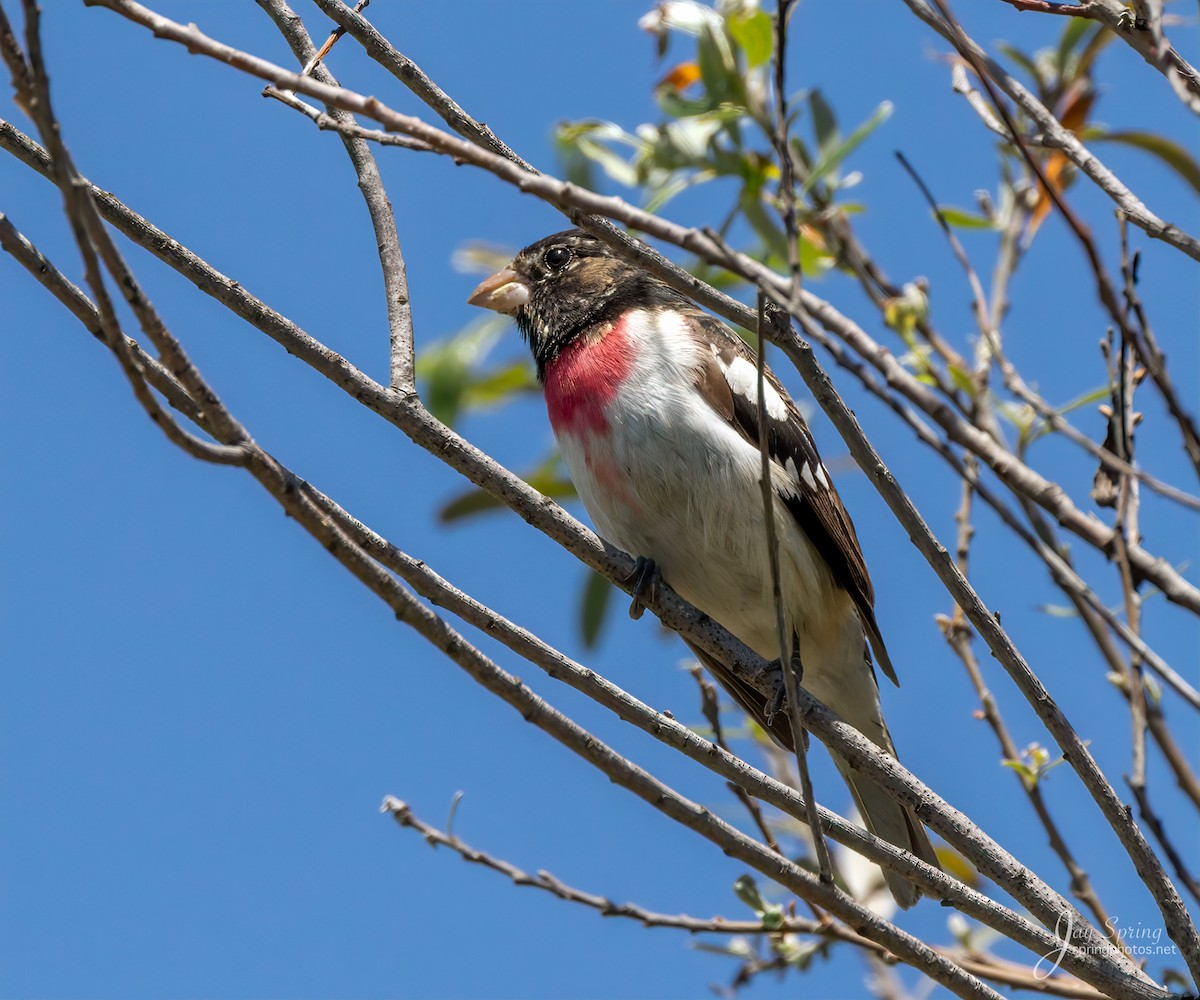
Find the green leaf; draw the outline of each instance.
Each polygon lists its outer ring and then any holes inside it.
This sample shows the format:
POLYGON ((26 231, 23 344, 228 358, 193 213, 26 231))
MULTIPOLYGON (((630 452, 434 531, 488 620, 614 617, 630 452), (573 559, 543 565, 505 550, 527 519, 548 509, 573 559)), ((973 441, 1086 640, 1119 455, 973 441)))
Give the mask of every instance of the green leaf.
POLYGON ((1036 788, 1038 777, 1034 770, 1024 763, 1020 761, 1012 759, 1004 759, 1001 763, 1015 771, 1021 778, 1023 782, 1028 789, 1036 788))
POLYGON ((1046 84, 1045 78, 1041 69, 1032 59, 1023 52, 1013 46, 1001 43, 997 48, 1024 69, 1035 82, 1040 90, 1044 91, 1046 84))
POLYGON ((835 114, 819 90, 813 90, 809 95, 809 103, 813 118, 813 127, 818 146, 818 157, 822 158, 829 152, 837 147, 842 140, 837 126, 835 114))
POLYGON ((1084 394, 1083 394, 1060 407, 1056 412, 1060 415, 1065 415, 1077 409, 1099 403, 1108 399, 1110 395, 1108 386, 1103 386, 1084 394))
POLYGON ((767 212, 761 197, 756 193, 744 188, 740 200, 740 205, 745 218, 762 242, 766 253, 787 261, 787 239, 783 229, 779 227, 773 214, 767 212))
MULTIPOLYGON (((526 483, 544 495, 560 502, 577 497, 574 485, 563 475, 558 454, 554 452, 527 474, 522 476, 526 483)), ((442 523, 450 523, 483 513, 507 509, 503 503, 482 489, 472 488, 458 494, 442 506, 437 515, 442 523)))
POLYGON ((799 191, 801 199, 811 190, 813 186, 835 171, 840 164, 867 138, 869 134, 891 115, 894 105, 889 101, 883 101, 869 119, 857 128, 846 140, 827 152, 822 152, 819 160, 799 191))
POLYGON ((421 352, 416 363, 416 375, 423 384, 421 396, 427 407, 441 421, 452 426, 463 410, 465 397, 471 383, 476 377, 476 368, 493 348, 501 332, 508 324, 506 317, 488 317, 473 323, 450 338, 437 342, 421 352))
POLYGON ((813 159, 805 143, 799 137, 793 136, 790 141, 790 146, 798 164, 807 172, 811 169, 813 159))
POLYGON ((635 166, 604 143, 613 142, 623 144, 640 153, 645 152, 646 144, 638 136, 628 133, 614 123, 601 121, 583 121, 561 124, 556 131, 556 142, 564 159, 569 163, 571 157, 583 156, 597 165, 614 181, 628 187, 637 187, 640 183, 635 166))
POLYGON ((531 365, 526 360, 520 360, 493 370, 466 384, 461 401, 464 409, 480 409, 498 405, 508 400, 511 396, 536 391, 539 387, 531 365))
POLYGON ((952 384, 973 400, 978 390, 978 386, 971 374, 957 364, 949 363, 947 368, 952 384))
POLYGON ((1176 173, 1196 192, 1200 194, 1200 165, 1187 149, 1174 141, 1163 136, 1148 132, 1134 130, 1130 131, 1108 132, 1087 130, 1086 138, 1101 142, 1115 142, 1140 149, 1155 156, 1176 173))
POLYGON ((438 514, 439 521, 443 523, 452 523, 485 512, 502 509, 503 504, 489 493, 477 488, 461 493, 443 505, 438 514))
POLYGON ((1100 53, 1117 38, 1117 34, 1109 30, 1103 23, 1096 23, 1091 37, 1084 46, 1079 58, 1075 72, 1077 77, 1089 75, 1093 64, 1100 53))
POLYGON ((811 278, 819 278, 835 266, 837 262, 836 258, 810 241, 801 236, 799 240, 799 259, 802 275, 811 278))
POLYGON ((731 102, 742 104, 742 78, 725 31, 711 24, 706 23, 699 37, 697 62, 700 68, 702 81, 709 96, 715 103, 731 102))
POLYGON ((1056 65, 1060 78, 1066 78, 1071 57, 1075 49, 1087 34, 1093 23, 1090 19, 1082 17, 1070 17, 1060 39, 1056 54, 1056 65))
POLYGON ((733 887, 736 897, 757 913, 765 912, 766 905, 761 895, 756 882, 752 876, 742 875, 735 880, 733 887))
POLYGON ((580 604, 580 624, 583 641, 586 648, 594 648, 601 632, 614 591, 614 587, 607 578, 588 569, 580 604))
POLYGON ((939 206, 938 210, 943 218, 949 225, 957 228, 976 229, 997 229, 996 223, 984 216, 973 213, 951 206, 939 206))
POLYGON ((726 22, 730 34, 745 53, 748 65, 752 69, 764 65, 770 60, 774 46, 774 34, 772 18, 764 10, 731 14, 726 22))

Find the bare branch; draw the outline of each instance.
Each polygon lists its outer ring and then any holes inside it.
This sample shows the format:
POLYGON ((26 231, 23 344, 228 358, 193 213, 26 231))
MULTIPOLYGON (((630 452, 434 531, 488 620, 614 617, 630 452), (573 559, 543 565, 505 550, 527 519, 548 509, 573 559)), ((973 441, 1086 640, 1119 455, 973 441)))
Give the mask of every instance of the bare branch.
MULTIPOLYGON (((445 847, 456 852, 465 861, 485 867, 504 875, 516 885, 541 889, 561 899, 597 910, 602 916, 633 919, 647 927, 672 928, 692 933, 795 935, 813 936, 833 942, 845 942, 887 958, 888 950, 833 921, 780 917, 778 922, 731 920, 720 917, 705 919, 690 916, 657 913, 631 903, 618 904, 607 898, 569 886, 543 869, 533 875, 496 856, 469 846, 458 838, 431 826, 415 816, 407 803, 388 795, 380 810, 391 815, 399 826, 415 830, 433 847, 445 847)), ((1058 976, 1039 978, 1032 970, 987 956, 973 956, 960 949, 935 948, 965 970, 1013 987, 1082 1000, 1104 1000, 1105 995, 1078 980, 1058 976)))
POLYGON ((456 133, 482 148, 498 155, 528 172, 537 173, 535 169, 506 145, 484 124, 471 117, 411 60, 396 49, 362 15, 339 0, 313 0, 319 8, 360 43, 368 55, 387 70, 438 114, 456 133))
MULTIPOLYGON (((362 138, 341 133, 341 138, 355 170, 374 230, 384 283, 390 335, 390 387, 393 392, 408 393, 415 389, 414 333, 407 274, 393 212, 369 144, 362 138)), ((325 84, 337 87, 337 81, 320 61, 324 53, 318 53, 301 21, 284 0, 258 0, 259 4, 272 19, 304 67, 301 75, 309 75, 325 84)), ((346 126, 355 125, 352 115, 330 104, 326 110, 333 121, 346 126)), ((337 38, 331 35, 325 51, 337 38)))
POLYGON ((1160 239, 1196 260, 1200 260, 1200 241, 1155 214, 1067 129, 1023 85, 987 56, 977 44, 961 36, 936 13, 926 0, 902 0, 912 12, 949 42, 966 58, 972 56, 984 66, 989 77, 1029 116, 1041 133, 1041 143, 1046 147, 1060 150, 1129 216, 1130 221, 1154 239, 1160 239))
POLYGON ((322 130, 336 131, 346 136, 365 140, 388 146, 394 146, 420 152, 432 152, 432 146, 404 135, 391 134, 380 130, 368 129, 352 122, 336 119, 326 112, 322 112, 296 97, 290 92, 270 86, 263 89, 263 96, 277 100, 307 117, 322 130))
POLYGON ((1086 18, 1103 24, 1140 54, 1146 62, 1165 76, 1179 99, 1192 111, 1200 114, 1200 75, 1162 35, 1161 17, 1149 20, 1133 16, 1120 0, 1082 0, 1074 4, 1051 2, 1047 0, 1001 0, 1018 10, 1086 18))

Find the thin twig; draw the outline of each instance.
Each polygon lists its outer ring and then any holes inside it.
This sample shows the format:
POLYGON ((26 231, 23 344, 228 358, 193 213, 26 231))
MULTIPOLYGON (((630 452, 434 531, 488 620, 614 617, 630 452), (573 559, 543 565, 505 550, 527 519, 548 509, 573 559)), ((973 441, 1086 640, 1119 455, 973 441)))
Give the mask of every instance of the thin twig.
MULTIPOLYGON (((373 226, 384 285, 389 331, 390 389, 395 393, 411 393, 415 387, 415 357, 413 322, 406 267, 391 205, 369 143, 359 137, 341 133, 341 139, 353 166, 373 226)), ((257 0, 261 8, 268 14, 304 67, 301 76, 313 78, 328 86, 337 87, 337 81, 320 61, 321 55, 315 48, 301 21, 284 0, 257 0)), ((333 105, 327 105, 327 113, 336 122, 349 126, 356 125, 351 114, 333 105)), ((327 48, 337 40, 331 36, 327 48)))
POLYGON ((1156 492, 1192 510, 1200 511, 1200 499, 1159 480, 1145 471, 1126 462, 1078 430, 1025 382, 1002 351, 997 327, 997 309, 989 309, 982 285, 961 243, 946 219, 929 188, 902 152, 896 151, 895 156, 919 188, 966 275, 972 292, 972 303, 977 325, 992 357, 998 362, 1006 387, 1025 402, 1032 406, 1050 427, 1081 447, 1114 471, 1133 476, 1156 492))
POLYGON ((1141 55, 1147 63, 1164 75, 1180 100, 1193 112, 1200 113, 1200 75, 1162 35, 1161 16, 1146 19, 1148 23, 1140 24, 1121 0, 1082 0, 1074 4, 1051 2, 1047 0, 1001 0, 1019 11, 1087 18, 1104 25, 1141 55))
MULTIPOLYGON (((1122 332, 1122 336, 1137 340, 1117 297, 1116 291, 1102 263, 1093 237, 1047 176, 1040 162, 1033 155, 996 90, 996 85, 1004 86, 1000 79, 993 80, 997 67, 979 52, 952 15, 944 0, 932 0, 939 10, 949 39, 971 65, 977 77, 987 91, 996 112, 1005 122, 1015 146, 1040 184, 1041 189, 1052 202, 1082 247, 1094 277, 1100 301, 1122 332)), ((1163 363, 1148 349, 1139 351, 1181 431, 1185 448, 1196 472, 1200 477, 1200 433, 1190 415, 1182 407, 1163 363)), ((1061 133, 1071 134, 1050 116, 1061 133)), ((1128 216, 1129 210, 1122 206, 1122 218, 1128 216)))
POLYGON ((793 748, 802 794, 809 808, 808 818, 821 881, 833 883, 833 869, 817 811, 807 760, 807 733, 800 713, 798 688, 803 672, 804 649, 790 643, 785 621, 780 580, 779 553, 774 510, 774 489, 768 442, 768 424, 766 415, 764 373, 765 331, 765 298, 760 294, 757 357, 759 443, 761 461, 760 484, 763 501, 764 526, 772 584, 772 594, 780 656, 779 662, 791 725, 793 748))
MULTIPOLYGON (((1127 213, 1131 222, 1154 239, 1160 239, 1196 260, 1200 260, 1200 241, 1156 215, 1089 150, 1023 85, 987 56, 980 47, 933 9, 926 0, 902 0, 915 15, 948 41, 968 60, 972 57, 986 68, 987 74, 1018 106, 1031 119, 1041 136, 1041 144, 1048 148, 1060 150, 1121 209, 1127 213)), ((1006 138, 1015 138, 1010 128, 1006 138)))
POLYGON ((393 146, 420 152, 429 152, 433 149, 428 144, 404 135, 397 135, 373 129, 368 129, 353 122, 337 119, 326 112, 322 112, 296 97, 293 93, 268 86, 262 92, 264 97, 275 99, 306 116, 319 128, 323 130, 335 131, 350 137, 378 143, 385 146, 393 146))
POLYGON ((535 173, 535 168, 519 156, 496 136, 486 125, 477 121, 469 115, 422 71, 419 66, 389 43, 368 20, 340 0, 313 0, 319 8, 360 43, 369 56, 381 65, 429 106, 457 133, 482 148, 498 155, 528 172, 535 173))
MULTIPOLYGON (((789 636, 785 620, 780 573, 779 547, 774 510, 775 496, 768 439, 765 387, 766 297, 760 292, 758 297, 756 366, 757 370, 757 411, 761 465, 760 484, 763 504, 765 539, 771 576, 780 666, 791 724, 794 752, 802 793, 809 806, 809 823, 819 873, 822 880, 833 883, 833 867, 815 807, 815 798, 807 759, 808 735, 800 716, 796 691, 803 673, 804 650, 795 636, 789 636)), ((797 300, 801 281, 795 206, 795 189, 791 171, 791 157, 787 147, 787 122, 786 93, 784 84, 788 23, 792 0, 778 0, 775 22, 775 66, 776 143, 781 172, 780 192, 791 274, 792 302, 797 300)))
MULTIPOLYGON (((779 916, 768 921, 732 920, 720 917, 705 919, 682 914, 674 915, 654 912, 632 903, 615 903, 610 899, 566 884, 545 870, 530 873, 497 856, 470 846, 459 839, 422 821, 405 802, 389 795, 383 802, 380 811, 392 816, 399 826, 417 831, 432 847, 445 847, 455 852, 466 862, 480 865, 507 877, 514 885, 540 889, 560 899, 594 909, 603 916, 632 919, 649 928, 673 928, 693 934, 706 933, 729 935, 802 935, 855 945, 875 955, 888 956, 888 951, 843 925, 826 919, 818 920, 779 916)), ((1082 1000, 1104 1000, 1104 995, 1081 981, 1060 976, 1041 978, 1033 970, 986 955, 973 955, 962 949, 935 947, 938 952, 945 955, 967 970, 1013 987, 1082 1000)))
MULTIPOLYGON (((325 41, 304 66, 302 73, 308 76, 322 62, 339 39, 346 33, 344 28, 339 26, 334 29, 325 41)), ((355 13, 361 13, 369 4, 371 0, 358 0, 353 9, 355 13)))
MULTIPOLYGON (((701 696, 701 712, 712 732, 713 742, 727 752, 731 752, 724 735, 720 717, 720 705, 716 686, 706 678, 703 668, 697 663, 691 670, 691 674, 697 685, 701 696)), ((727 786, 747 811, 764 842, 773 850, 782 854, 782 850, 768 823, 758 802, 745 788, 733 781, 728 781, 727 786)))

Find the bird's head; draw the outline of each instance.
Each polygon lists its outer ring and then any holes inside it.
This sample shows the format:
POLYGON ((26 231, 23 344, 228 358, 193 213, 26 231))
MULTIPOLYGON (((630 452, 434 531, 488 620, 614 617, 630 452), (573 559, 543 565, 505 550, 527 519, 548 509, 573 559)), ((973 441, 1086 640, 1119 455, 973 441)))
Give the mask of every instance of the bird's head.
POLYGON ((511 315, 529 344, 541 375, 546 365, 581 334, 630 307, 644 304, 647 295, 664 286, 638 269, 614 256, 606 245, 581 230, 573 229, 546 237, 520 251, 509 265, 482 282, 467 300, 470 304, 511 315))

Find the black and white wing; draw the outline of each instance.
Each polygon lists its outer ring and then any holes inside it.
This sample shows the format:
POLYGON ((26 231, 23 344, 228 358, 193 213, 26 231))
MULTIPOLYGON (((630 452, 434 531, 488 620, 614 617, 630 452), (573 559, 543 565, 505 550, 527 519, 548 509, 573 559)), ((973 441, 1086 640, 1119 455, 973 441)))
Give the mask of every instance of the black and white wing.
MULTIPOLYGON (((769 369, 765 373, 769 396, 765 414, 769 456, 789 475, 791 489, 776 493, 829 567, 834 579, 852 598, 878 665, 893 683, 899 684, 874 616, 874 592, 853 524, 820 458, 805 419, 778 379, 769 369)), ((750 348, 724 323, 696 309, 688 313, 695 337, 701 345, 697 387, 715 411, 757 449, 760 439, 756 359, 750 348)))

